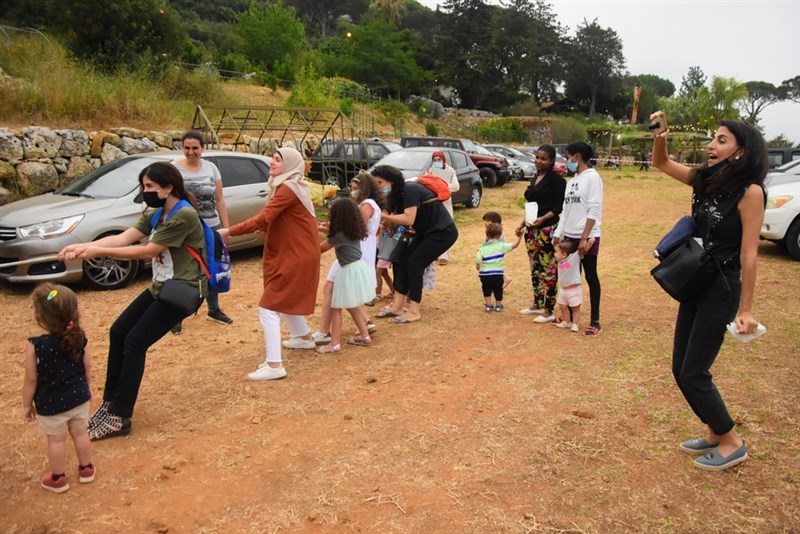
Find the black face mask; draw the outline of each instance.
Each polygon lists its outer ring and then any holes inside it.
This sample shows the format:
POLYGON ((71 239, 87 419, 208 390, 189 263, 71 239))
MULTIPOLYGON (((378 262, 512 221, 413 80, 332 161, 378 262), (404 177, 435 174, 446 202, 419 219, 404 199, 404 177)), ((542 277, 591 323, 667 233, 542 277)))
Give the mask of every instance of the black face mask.
POLYGON ((713 175, 721 171, 726 168, 729 164, 729 160, 727 158, 705 169, 702 173, 702 177, 708 177, 713 175))
POLYGON ((143 200, 147 206, 154 208, 159 208, 164 207, 166 202, 166 198, 159 198, 157 191, 150 191, 142 193, 143 200))

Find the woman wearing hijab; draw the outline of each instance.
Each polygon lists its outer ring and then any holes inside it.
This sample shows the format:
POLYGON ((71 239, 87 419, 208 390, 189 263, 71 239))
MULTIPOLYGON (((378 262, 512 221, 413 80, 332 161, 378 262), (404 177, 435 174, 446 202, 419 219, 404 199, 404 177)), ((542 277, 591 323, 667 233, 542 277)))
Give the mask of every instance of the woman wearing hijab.
POLYGON ((229 237, 260 231, 265 233, 262 261, 263 275, 263 290, 259 303, 259 314, 265 338, 266 361, 247 377, 253 381, 285 378, 286 374, 281 358, 280 321, 281 315, 293 337, 282 345, 287 348, 315 349, 315 344, 304 316, 314 314, 317 289, 319 281, 320 253, 317 222, 308 186, 303 177, 304 163, 301 154, 293 148, 285 147, 275 151, 270 166, 270 195, 261 213, 227 229, 222 229, 218 232, 227 241, 229 237))

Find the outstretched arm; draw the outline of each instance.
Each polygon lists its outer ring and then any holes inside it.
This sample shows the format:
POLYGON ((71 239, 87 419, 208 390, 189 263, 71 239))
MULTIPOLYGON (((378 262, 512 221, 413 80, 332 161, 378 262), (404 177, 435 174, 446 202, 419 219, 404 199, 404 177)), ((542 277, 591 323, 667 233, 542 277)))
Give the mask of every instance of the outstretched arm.
POLYGON ((689 167, 671 160, 668 155, 667 150, 667 142, 666 133, 655 135, 652 153, 652 164, 661 171, 681 182, 687 185, 692 185, 691 170, 689 167))

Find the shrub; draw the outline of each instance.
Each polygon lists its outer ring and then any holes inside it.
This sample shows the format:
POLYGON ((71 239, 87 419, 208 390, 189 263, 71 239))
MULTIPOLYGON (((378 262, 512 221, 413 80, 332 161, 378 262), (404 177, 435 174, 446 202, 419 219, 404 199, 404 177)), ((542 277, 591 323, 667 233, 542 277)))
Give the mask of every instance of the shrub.
POLYGON ((582 121, 572 117, 554 117, 551 123, 551 132, 554 143, 567 143, 578 140, 587 140, 587 134, 586 129, 582 121))
POLYGON ((436 124, 432 123, 433 122, 429 122, 425 124, 425 131, 427 136, 431 136, 435 137, 439 135, 439 130, 436 124))
POLYGON ((318 76, 314 66, 304 66, 299 69, 297 75, 297 82, 292 86, 291 93, 287 100, 287 105, 299 107, 320 107, 329 108, 336 107, 336 99, 330 94, 329 89, 322 79, 318 76))
POLYGON ((492 119, 481 124, 477 128, 477 135, 480 139, 484 139, 493 142, 504 142, 527 143, 529 140, 529 134, 526 128, 517 119, 509 118, 500 118, 498 119, 492 119))

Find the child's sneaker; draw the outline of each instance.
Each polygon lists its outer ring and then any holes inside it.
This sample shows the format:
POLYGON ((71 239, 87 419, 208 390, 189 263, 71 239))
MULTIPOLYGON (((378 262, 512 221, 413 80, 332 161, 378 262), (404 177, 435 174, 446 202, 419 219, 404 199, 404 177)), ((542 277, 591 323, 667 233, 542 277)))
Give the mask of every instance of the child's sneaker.
POLYGON ((89 483, 93 481, 95 477, 95 467, 91 463, 87 466, 79 466, 79 483, 89 483))
POLYGON ((553 323, 556 328, 564 329, 568 329, 572 327, 577 327, 577 325, 573 325, 573 323, 566 321, 561 320, 560 322, 553 323))
MULTIPOLYGON (((578 324, 574 323, 573 323, 570 329, 571 331, 576 333, 580 331, 580 328, 578 324)), ((585 333, 584 335, 586 335, 585 333)))
POLYGON ((62 493, 70 489, 67 479, 66 475, 63 475, 56 480, 54 480, 52 472, 42 478, 41 483, 42 488, 48 491, 55 493, 62 493))
POLYGON ((504 307, 503 304, 497 304, 494 309, 497 312, 502 312, 504 311, 504 307))
POLYGON ((495 309, 493 305, 486 304, 485 307, 485 312, 491 312, 495 309))

